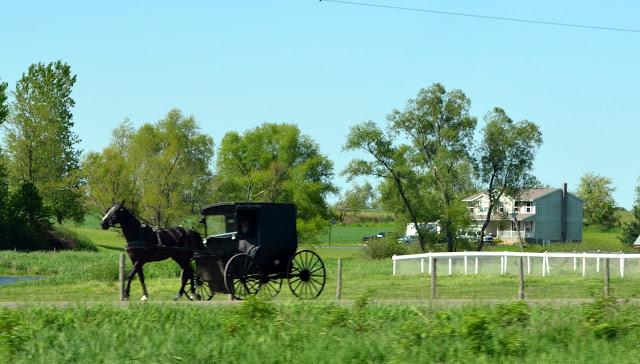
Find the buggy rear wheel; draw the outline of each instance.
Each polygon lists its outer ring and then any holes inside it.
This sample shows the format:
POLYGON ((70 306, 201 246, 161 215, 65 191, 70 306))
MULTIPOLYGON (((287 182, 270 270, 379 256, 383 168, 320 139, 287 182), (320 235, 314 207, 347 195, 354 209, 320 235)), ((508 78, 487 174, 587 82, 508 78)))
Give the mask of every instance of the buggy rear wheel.
POLYGON ((287 271, 287 277, 291 291, 296 296, 303 299, 313 299, 319 296, 324 287, 326 279, 326 273, 324 265, 320 257, 315 252, 308 250, 303 250, 296 253, 291 259, 288 264, 287 271))
POLYGON ((262 283, 262 271, 255 259, 245 253, 235 255, 229 259, 225 267, 224 274, 224 283, 227 290, 235 299, 241 300, 251 295, 256 295, 260 290, 262 283))

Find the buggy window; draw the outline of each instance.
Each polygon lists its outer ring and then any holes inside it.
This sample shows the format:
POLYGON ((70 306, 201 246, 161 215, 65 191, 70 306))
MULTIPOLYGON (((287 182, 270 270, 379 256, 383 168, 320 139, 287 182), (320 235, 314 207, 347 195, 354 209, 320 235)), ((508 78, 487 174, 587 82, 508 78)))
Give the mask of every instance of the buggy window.
POLYGON ((222 215, 206 215, 206 224, 207 236, 213 236, 232 232, 236 232, 236 223, 234 218, 232 215, 228 216, 222 215))

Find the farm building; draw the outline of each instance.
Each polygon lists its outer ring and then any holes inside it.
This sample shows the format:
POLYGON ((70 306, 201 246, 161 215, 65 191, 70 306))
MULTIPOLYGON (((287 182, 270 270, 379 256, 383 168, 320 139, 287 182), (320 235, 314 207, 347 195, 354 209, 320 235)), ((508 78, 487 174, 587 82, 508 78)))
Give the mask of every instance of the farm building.
MULTIPOLYGON (((499 238, 504 241, 518 241, 518 230, 521 236, 528 242, 542 244, 551 242, 568 241, 582 241, 583 227, 583 205, 585 201, 567 191, 566 182, 562 188, 556 188, 532 189, 524 190, 518 200, 503 196, 492 212, 490 223, 485 232, 499 238), (515 213, 515 222, 512 214, 515 213)), ((489 203, 488 193, 480 193, 463 199, 467 204, 475 227, 479 232, 486 219, 489 203)))

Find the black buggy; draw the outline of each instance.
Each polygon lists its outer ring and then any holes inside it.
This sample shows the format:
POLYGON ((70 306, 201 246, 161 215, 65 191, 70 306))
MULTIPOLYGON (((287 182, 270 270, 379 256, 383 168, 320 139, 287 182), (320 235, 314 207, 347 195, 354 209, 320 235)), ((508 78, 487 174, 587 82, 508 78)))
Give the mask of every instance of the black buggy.
POLYGON ((285 278, 293 294, 306 300, 318 297, 325 286, 326 274, 324 264, 317 254, 309 250, 302 250, 297 252, 298 244, 296 228, 296 208, 295 204, 270 203, 219 203, 206 206, 202 210, 205 233, 204 244, 207 250, 198 250, 194 253, 196 290, 193 299, 209 299, 216 293, 229 293, 236 299, 242 299, 250 295, 263 294, 273 298, 281 291, 282 283, 285 278))

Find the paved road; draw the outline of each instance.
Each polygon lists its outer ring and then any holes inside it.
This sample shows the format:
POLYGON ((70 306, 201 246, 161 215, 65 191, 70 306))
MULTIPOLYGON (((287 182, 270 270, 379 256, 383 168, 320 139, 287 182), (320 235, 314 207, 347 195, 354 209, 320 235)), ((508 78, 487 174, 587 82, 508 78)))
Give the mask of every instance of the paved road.
POLYGON ((329 246, 318 246, 318 248, 325 248, 342 249, 360 249, 363 247, 359 246, 337 246, 331 245, 329 246))

